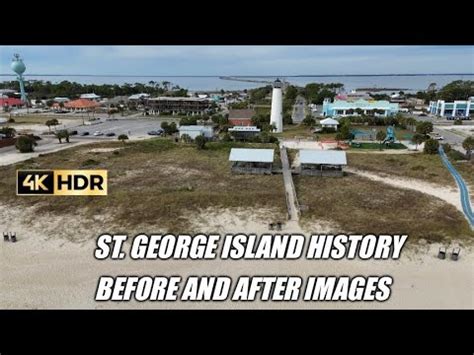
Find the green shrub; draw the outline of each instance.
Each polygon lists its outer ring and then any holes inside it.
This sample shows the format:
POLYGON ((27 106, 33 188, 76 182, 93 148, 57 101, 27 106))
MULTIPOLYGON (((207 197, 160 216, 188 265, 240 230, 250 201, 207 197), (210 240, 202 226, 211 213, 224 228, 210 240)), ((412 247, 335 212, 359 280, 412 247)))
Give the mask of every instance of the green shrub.
POLYGON ((448 156, 450 160, 455 161, 464 160, 466 159, 465 155, 460 152, 456 150, 452 150, 448 152, 447 155, 448 156))
POLYGON ((431 139, 429 139, 425 141, 424 149, 424 153, 427 154, 436 154, 438 153, 439 143, 437 140, 431 139))
POLYGON ((22 153, 34 152, 34 146, 38 145, 37 144, 34 138, 30 136, 20 136, 17 140, 15 145, 18 150, 22 153))

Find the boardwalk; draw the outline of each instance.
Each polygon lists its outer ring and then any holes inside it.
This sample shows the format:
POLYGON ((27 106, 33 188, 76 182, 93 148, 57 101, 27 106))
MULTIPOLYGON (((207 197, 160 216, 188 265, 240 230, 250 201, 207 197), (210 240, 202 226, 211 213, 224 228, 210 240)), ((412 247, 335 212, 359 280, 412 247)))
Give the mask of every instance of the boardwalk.
POLYGON ((439 146, 439 153, 444 164, 454 178, 459 188, 462 208, 467 219, 473 229, 474 229, 474 215, 471 206, 469 191, 465 182, 461 176, 450 162, 445 153, 443 148, 439 146))
POLYGON ((285 188, 286 193, 287 209, 288 207, 289 220, 298 221, 300 213, 299 205, 297 200, 295 188, 293 183, 292 174, 290 169, 288 157, 286 149, 284 146, 280 146, 280 154, 282 165, 282 169, 285 188))

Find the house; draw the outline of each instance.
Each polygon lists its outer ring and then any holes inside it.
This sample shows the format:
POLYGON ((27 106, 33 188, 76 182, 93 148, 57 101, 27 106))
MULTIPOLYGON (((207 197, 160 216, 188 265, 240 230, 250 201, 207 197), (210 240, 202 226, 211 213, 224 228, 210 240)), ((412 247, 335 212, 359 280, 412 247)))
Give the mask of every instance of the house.
POLYGON ((334 150, 304 150, 299 150, 300 172, 301 175, 319 176, 343 176, 343 169, 347 164, 346 152, 334 150))
POLYGON ((399 112, 399 103, 391 103, 385 100, 365 100, 361 99, 353 100, 335 100, 331 103, 330 99, 325 99, 323 103, 323 116, 328 117, 336 117, 343 116, 358 115, 357 111, 361 111, 367 115, 384 116, 384 117, 393 115, 399 112))
POLYGON ((235 126, 233 127, 228 129, 229 134, 237 140, 246 140, 251 138, 259 134, 261 130, 255 126, 235 126))
POLYGON ((91 100, 85 99, 76 99, 78 100, 74 100, 64 103, 64 108, 68 109, 70 111, 74 111, 85 112, 93 110, 99 106, 100 105, 96 102, 91 100))
POLYGON ((202 135, 206 138, 209 138, 207 139, 213 138, 214 134, 214 130, 212 126, 192 125, 183 125, 179 127, 179 135, 180 139, 185 134, 191 137, 191 139, 195 139, 197 136, 202 135))
POLYGON ((469 119, 470 115, 474 114, 474 105, 472 102, 473 97, 471 97, 467 100, 457 100, 453 102, 447 102, 443 100, 430 101, 428 112, 432 114, 450 119, 459 118, 465 119, 469 119))
POLYGON ((339 124, 340 123, 336 120, 331 118, 327 118, 322 120, 321 119, 320 123, 323 128, 328 128, 332 129, 336 131, 339 124))
POLYGON ((231 168, 232 173, 245 174, 271 174, 273 165, 274 155, 274 149, 254 149, 236 148, 232 148, 229 157, 229 161, 232 163, 231 168))
POLYGON ((251 122, 252 117, 257 113, 252 109, 230 109, 229 112, 228 121, 230 125, 235 126, 251 126, 252 124, 252 120, 251 122))

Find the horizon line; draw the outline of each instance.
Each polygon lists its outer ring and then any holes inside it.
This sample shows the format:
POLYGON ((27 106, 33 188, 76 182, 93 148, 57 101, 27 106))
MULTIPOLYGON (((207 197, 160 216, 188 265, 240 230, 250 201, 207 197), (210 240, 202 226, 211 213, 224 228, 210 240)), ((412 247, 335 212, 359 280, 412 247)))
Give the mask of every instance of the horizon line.
MULTIPOLYGON (((440 76, 447 75, 445 76, 464 75, 474 75, 474 73, 408 73, 368 74, 309 74, 287 75, 214 75, 160 75, 154 74, 150 75, 114 74, 39 74, 33 73, 31 74, 26 74, 25 77, 30 76, 57 76, 96 77, 214 77, 221 78, 219 77, 242 78, 256 78, 279 77, 295 77, 293 78, 302 77, 353 77, 376 76, 440 76)), ((0 76, 16 76, 16 74, 4 73, 0 73, 0 76)))

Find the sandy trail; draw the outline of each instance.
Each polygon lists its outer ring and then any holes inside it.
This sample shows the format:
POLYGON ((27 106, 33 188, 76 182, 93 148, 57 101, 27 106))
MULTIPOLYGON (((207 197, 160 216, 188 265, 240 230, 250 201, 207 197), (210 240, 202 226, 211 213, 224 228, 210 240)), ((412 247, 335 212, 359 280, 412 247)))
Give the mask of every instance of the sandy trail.
MULTIPOLYGON (((128 259, 117 261, 99 261, 94 258, 95 238, 102 232, 114 232, 106 217, 97 216, 94 224, 75 215, 58 219, 36 214, 34 208, 21 209, 0 205, 0 230, 16 231, 19 241, 15 243, 0 242, 0 308, 167 308, 474 308, 474 252, 471 247, 462 246, 461 257, 458 262, 436 259, 438 244, 423 244, 405 247, 400 260, 382 261, 343 260, 308 260, 304 259, 283 261, 264 260, 260 261, 226 261, 218 260, 195 261, 191 260, 135 261, 128 259), (235 279, 242 275, 298 275, 305 277, 312 275, 393 275, 392 297, 385 303, 359 302, 295 302, 191 302, 112 302, 98 303, 93 300, 98 279, 102 275, 120 275, 180 275, 184 277, 191 275, 228 275, 235 279), (25 222, 34 216, 31 223, 25 222)), ((219 211, 195 211, 194 224, 189 233, 268 233, 268 217, 273 211, 263 210, 236 209, 219 211)), ((294 221, 283 226, 283 233, 303 233, 308 236, 312 233, 342 232, 326 221, 320 221, 302 228, 294 221)), ((127 231, 132 236, 138 232, 158 233, 159 225, 138 231, 127 231)))
POLYGON ((463 212, 460 200, 459 191, 457 187, 451 187, 430 183, 415 179, 411 179, 396 177, 392 175, 381 175, 365 171, 352 168, 346 168, 345 171, 359 175, 374 181, 381 182, 398 188, 415 190, 438 198, 446 202, 455 206, 459 211, 463 212))

